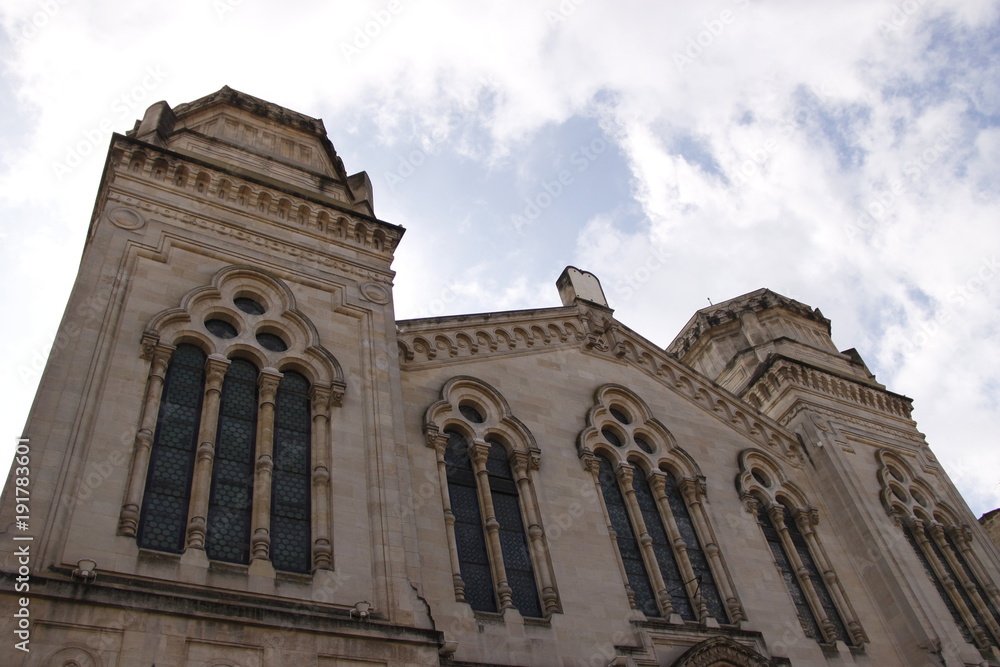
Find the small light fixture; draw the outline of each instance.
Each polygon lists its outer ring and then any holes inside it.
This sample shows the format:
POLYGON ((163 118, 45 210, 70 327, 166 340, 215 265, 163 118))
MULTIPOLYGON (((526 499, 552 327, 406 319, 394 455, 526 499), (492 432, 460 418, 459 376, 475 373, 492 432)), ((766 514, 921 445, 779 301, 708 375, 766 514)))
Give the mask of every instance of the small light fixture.
POLYGON ((371 614, 371 603, 364 601, 359 601, 354 606, 350 613, 351 617, 357 616, 361 620, 367 620, 371 614))
POLYGON ((96 578, 96 561, 89 559, 80 559, 77 564, 77 568, 73 571, 72 575, 75 579, 79 579, 83 581, 83 583, 92 583, 96 578))

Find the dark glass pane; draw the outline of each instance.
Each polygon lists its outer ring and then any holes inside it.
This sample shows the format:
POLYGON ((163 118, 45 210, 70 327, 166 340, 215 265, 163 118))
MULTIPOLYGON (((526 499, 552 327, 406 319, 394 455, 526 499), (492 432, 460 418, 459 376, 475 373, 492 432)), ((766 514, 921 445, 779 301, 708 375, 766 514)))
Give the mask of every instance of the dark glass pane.
POLYGON ((491 443, 487 461, 491 493, 495 514, 500 527, 499 535, 508 582, 512 590, 512 600, 522 615, 530 617, 541 617, 542 615, 527 539, 524 529, 517 492, 504 447, 498 443, 491 443))
POLYGON ((686 592, 684 579, 681 575, 655 499, 642 470, 637 467, 633 479, 633 486, 646 528, 652 540, 652 544, 658 566, 671 600, 674 611, 686 620, 697 620, 686 592))
POLYGON ((255 315, 260 315, 265 313, 265 309, 264 306, 254 299, 246 297, 239 297, 234 299, 234 303, 238 309, 248 314, 255 315))
POLYGON ((610 414, 618 421, 623 424, 628 424, 632 421, 627 414, 623 410, 613 407, 609 409, 610 414))
POLYGON ((450 501, 455 520, 455 534, 460 564, 460 573, 465 585, 465 598, 474 610, 496 612, 497 608, 494 587, 482 524, 475 479, 468 453, 468 443, 461 434, 450 432, 445 457, 450 501))
POLYGON ((620 439, 616 433, 609 428, 605 427, 601 431, 602 436, 611 444, 616 447, 622 447, 622 443, 620 439))
POLYGON ((688 558, 695 576, 699 579, 699 594, 704 598, 710 614, 721 623, 728 623, 728 618, 722 599, 696 532, 686 504, 684 501, 674 476, 667 471, 665 490, 674 520, 685 544, 688 558))
POLYGON ((784 510, 784 516, 789 535, 810 580, 827 618, 833 623, 836 637, 848 645, 854 645, 853 641, 847 632, 840 615, 834 603, 827 587, 826 582, 819 572, 804 537, 800 532, 787 506, 784 510))
POLYGON ((256 335, 256 339, 259 344, 266 349, 271 351, 280 352, 289 349, 287 344, 280 336, 270 333, 262 332, 257 334, 256 335))
POLYGON ((226 562, 248 564, 249 557, 254 475, 257 395, 257 369, 249 362, 238 359, 232 361, 223 382, 216 440, 216 450, 213 468, 206 537, 206 552, 209 558, 226 562))
POLYGON ((909 526, 904 524, 903 530, 905 538, 910 545, 942 600, 945 604, 964 639, 970 644, 974 643, 971 631, 946 591, 943 584, 936 574, 923 551, 918 544, 909 526))
POLYGON ((227 339, 235 338, 238 334, 236 328, 226 321, 219 319, 207 319, 204 324, 207 330, 218 338, 227 339))
POLYGON ((823 636, 819 629, 817 622, 809 605, 804 592, 790 562, 780 538, 767 513, 763 502, 759 502, 757 517, 779 572, 793 601, 803 631, 807 637, 823 641, 823 636))
POLYGON ((203 393, 205 356, 196 346, 181 344, 175 350, 166 374, 158 415, 137 537, 139 547, 175 553, 180 553, 184 547, 189 500, 203 393))
POLYGON ((650 581, 622 494, 610 462, 603 457, 599 457, 600 465, 599 480, 612 527, 617 535, 616 539, 628 582, 633 592, 636 606, 648 616, 659 617, 660 613, 650 581))
POLYGON ((646 440, 639 436, 634 436, 634 441, 637 446, 643 451, 650 454, 653 453, 653 448, 646 440))
POLYGON ((482 423, 484 419, 480 412, 472 406, 467 404, 463 404, 458 407, 460 412, 468 421, 475 423, 482 423))
POLYGON ((311 420, 308 381, 298 373, 286 372, 280 382, 276 397, 274 441, 274 463, 271 500, 271 538, 270 555, 273 566, 278 570, 306 573, 311 570, 311 462, 310 458, 311 420))

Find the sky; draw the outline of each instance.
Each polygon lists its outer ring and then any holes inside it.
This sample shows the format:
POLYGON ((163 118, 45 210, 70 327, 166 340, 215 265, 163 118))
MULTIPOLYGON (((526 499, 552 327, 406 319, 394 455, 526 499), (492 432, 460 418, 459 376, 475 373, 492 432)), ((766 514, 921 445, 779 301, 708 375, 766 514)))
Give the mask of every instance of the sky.
POLYGON ((697 309, 764 287, 822 309, 839 349, 856 348, 888 389, 914 398, 917 424, 976 516, 1000 506, 1000 307, 1000 2, 723 0, 719 2, 568 0, 338 2, 219 0, 136 3, 102 0, 5 0, 0 9, 0 265, 6 326, 0 328, 5 382, 0 383, 0 460, 10 460, 47 355, 61 348, 58 326, 77 268, 111 134, 126 132, 156 100, 176 106, 228 86, 322 120, 349 173, 365 170, 373 182, 376 215, 408 229, 396 256, 395 306, 398 319, 560 305, 554 282, 566 264, 596 273, 620 322, 665 347, 697 309))

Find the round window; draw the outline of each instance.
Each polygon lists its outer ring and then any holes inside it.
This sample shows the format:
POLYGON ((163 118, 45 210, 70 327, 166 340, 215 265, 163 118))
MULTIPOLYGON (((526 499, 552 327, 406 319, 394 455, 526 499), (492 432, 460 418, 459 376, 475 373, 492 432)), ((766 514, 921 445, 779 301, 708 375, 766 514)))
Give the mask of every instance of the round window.
POLYGON ((234 299, 234 305, 243 312, 252 315, 261 315, 265 313, 265 307, 258 301, 248 297, 238 297, 234 299))
POLYGON ((273 333, 261 332, 256 335, 256 339, 259 344, 266 349, 271 351, 278 352, 286 351, 288 347, 287 343, 279 336, 273 333))
POLYGON ((235 338, 238 334, 236 328, 226 321, 216 318, 212 318, 204 322, 205 327, 210 333, 219 338, 226 339, 235 338))

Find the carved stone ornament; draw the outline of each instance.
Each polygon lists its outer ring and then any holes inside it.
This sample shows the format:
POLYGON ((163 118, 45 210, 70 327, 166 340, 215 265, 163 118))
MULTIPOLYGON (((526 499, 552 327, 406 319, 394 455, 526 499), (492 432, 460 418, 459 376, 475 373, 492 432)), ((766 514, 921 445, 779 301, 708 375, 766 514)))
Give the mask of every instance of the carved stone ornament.
POLYGON ((389 303, 391 296, 389 289, 383 285, 373 282, 367 282, 361 285, 360 290, 362 297, 371 302, 382 305, 389 303))
POLYGON ((715 637, 706 640, 694 646, 682 655, 677 661, 673 663, 673 667, 715 667, 721 665, 736 667, 771 667, 775 665, 774 661, 749 648, 743 646, 725 637, 715 637))
POLYGON ((145 218, 139 213, 133 209, 119 206, 111 209, 106 212, 106 218, 109 222, 117 227, 127 230, 134 230, 143 227, 146 223, 145 218))

